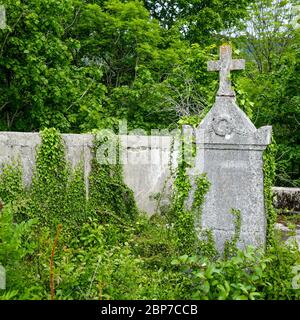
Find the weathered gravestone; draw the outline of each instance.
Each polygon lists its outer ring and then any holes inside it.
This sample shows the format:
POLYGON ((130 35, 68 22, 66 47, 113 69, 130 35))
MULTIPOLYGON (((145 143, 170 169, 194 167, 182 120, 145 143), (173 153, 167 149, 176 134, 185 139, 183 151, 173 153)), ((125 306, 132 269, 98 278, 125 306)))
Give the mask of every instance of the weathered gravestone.
POLYGON ((232 60, 232 54, 231 47, 226 45, 220 47, 220 60, 208 62, 208 71, 220 71, 220 83, 214 106, 203 120, 195 131, 197 150, 195 162, 195 167, 191 173, 192 179, 200 173, 206 173, 211 185, 210 189, 206 196, 205 202, 201 215, 197 218, 196 226, 202 230, 210 229, 213 234, 218 251, 223 252, 225 243, 233 238, 235 234, 235 217, 232 213, 232 209, 239 211, 241 218, 241 225, 240 236, 237 246, 241 249, 248 245, 252 245, 256 247, 265 245, 266 236, 266 219, 264 205, 263 158, 263 152, 271 140, 272 127, 268 126, 257 129, 242 110, 237 105, 234 92, 231 87, 230 76, 230 71, 244 69, 245 60, 232 60))

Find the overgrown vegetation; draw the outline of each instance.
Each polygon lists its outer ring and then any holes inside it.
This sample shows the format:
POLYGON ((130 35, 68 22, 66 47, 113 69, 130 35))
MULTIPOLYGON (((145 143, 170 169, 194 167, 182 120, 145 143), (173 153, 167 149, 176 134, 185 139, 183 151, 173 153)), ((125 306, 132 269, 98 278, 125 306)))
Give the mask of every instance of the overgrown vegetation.
POLYGON ((267 240, 269 244, 272 244, 274 237, 274 226, 277 220, 277 214, 273 205, 273 196, 272 187, 274 186, 276 165, 275 159, 276 151, 276 143, 273 137, 272 143, 268 146, 264 152, 263 159, 264 163, 263 167, 264 179, 264 196, 265 208, 267 224, 267 240))
POLYGON ((222 0, 159 1, 149 0, 34 0, 28 1, 0 0, 6 7, 7 28, 0 30, 0 130, 41 131, 42 143, 37 151, 36 166, 30 186, 24 186, 20 161, 4 165, 0 175, 0 262, 7 270, 7 289, 0 292, 1 299, 300 299, 300 291, 294 286, 295 268, 300 262, 300 257, 296 244, 283 244, 273 230, 277 215, 272 205, 272 188, 275 179, 277 185, 300 186, 299 115, 299 73, 300 59, 297 2, 281 0, 227 0, 225 6, 222 0), (96 153, 105 141, 95 134, 95 148, 89 177, 84 177, 83 162, 72 168, 65 157, 64 142, 59 132, 85 132, 105 128, 116 129, 120 120, 127 119, 128 129, 171 129, 183 124, 197 125, 211 107, 218 85, 217 76, 206 71, 207 60, 216 59, 219 43, 232 43, 234 56, 247 59, 246 71, 231 75, 239 105, 257 126, 272 125, 276 142, 269 146, 264 155, 264 190, 268 244, 265 252, 251 248, 241 253, 236 247, 240 231, 240 211, 232 210, 235 220, 235 235, 225 246, 224 258, 219 256, 214 245, 212 230, 200 230, 202 205, 210 185, 205 175, 189 179, 188 171, 191 164, 183 158, 176 173, 171 171, 175 179, 172 205, 159 215, 148 218, 139 213, 131 190, 124 184, 117 156, 115 165, 97 161, 96 153), (194 202, 189 204, 192 185, 194 202))
MULTIPOLYGON (((198 245, 201 250, 196 250, 194 227, 191 223, 195 216, 200 213, 204 196, 210 186, 205 176, 201 176, 197 179, 194 203, 190 211, 184 209, 184 203, 187 197, 187 181, 182 170, 177 179, 178 192, 173 208, 172 216, 164 215, 155 215, 149 218, 137 214, 131 191, 123 184, 120 166, 94 163, 90 177, 89 198, 86 194, 81 167, 71 169, 64 156, 63 140, 57 130, 49 129, 42 132, 42 142, 37 154, 37 161, 33 182, 30 186, 24 187, 22 183, 22 172, 18 162, 6 166, 0 176, 1 185, 0 194, 0 262, 7 270, 7 289, 0 292, 0 299, 217 299, 300 299, 300 290, 292 287, 292 282, 295 277, 294 267, 300 263, 300 254, 295 244, 285 245, 274 236, 274 240, 265 253, 257 249, 249 248, 246 252, 230 251, 231 258, 227 259, 217 256, 211 240, 198 245), (117 197, 115 203, 111 205, 113 195, 117 197), (186 249, 181 245, 180 241, 185 241, 186 249), (53 159, 52 164, 48 166, 49 159, 53 159), (46 185, 52 186, 50 191, 46 185)), ((102 142, 96 138, 95 145, 102 142)), ((208 231, 207 238, 212 239, 208 231)))

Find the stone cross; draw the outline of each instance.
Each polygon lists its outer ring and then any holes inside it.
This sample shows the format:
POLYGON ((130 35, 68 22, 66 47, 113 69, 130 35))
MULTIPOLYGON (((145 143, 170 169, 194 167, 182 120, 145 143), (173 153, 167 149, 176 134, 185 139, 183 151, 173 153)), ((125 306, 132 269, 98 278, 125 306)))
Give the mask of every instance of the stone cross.
POLYGON ((220 60, 216 61, 208 61, 208 71, 219 71, 219 79, 220 77, 219 89, 216 96, 230 96, 234 97, 235 94, 231 87, 230 74, 230 70, 240 70, 245 69, 245 59, 240 59, 232 60, 232 51, 231 46, 227 45, 220 46, 220 60))
MULTIPOLYGON (((206 232, 211 231, 219 253, 223 254, 228 244, 235 242, 238 237, 237 247, 243 250, 249 245, 256 247, 264 247, 266 243, 267 222, 265 209, 264 194, 263 152, 271 142, 272 127, 268 126, 257 129, 244 112, 238 107, 234 92, 230 85, 230 71, 243 69, 245 65, 245 60, 232 60, 232 51, 230 46, 226 45, 220 47, 220 57, 219 61, 208 62, 208 71, 220 71, 220 86, 213 106, 195 130, 196 153, 195 158, 195 167, 189 171, 192 186, 189 200, 193 198, 197 185, 196 180, 200 173, 205 173, 210 183, 210 187, 205 197, 205 201, 200 213, 195 218, 195 225, 199 239, 207 239, 206 232), (239 213, 240 230, 237 234, 237 213, 239 213)), ((192 206, 192 200, 187 204, 192 206)))

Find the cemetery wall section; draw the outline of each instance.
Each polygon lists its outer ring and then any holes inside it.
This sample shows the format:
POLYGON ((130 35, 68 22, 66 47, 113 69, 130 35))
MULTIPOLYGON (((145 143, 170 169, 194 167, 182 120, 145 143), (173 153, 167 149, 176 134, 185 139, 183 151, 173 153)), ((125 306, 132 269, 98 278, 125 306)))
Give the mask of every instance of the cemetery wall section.
MULTIPOLYGON (((174 168, 176 167, 176 161, 178 153, 174 145, 172 136, 148 136, 124 135, 120 137, 121 155, 123 166, 125 183, 133 190, 138 207, 143 211, 149 214, 153 214, 157 208, 157 195, 167 188, 170 184, 164 184, 170 175, 170 160, 174 168), (172 149, 172 153, 173 157, 169 157, 172 149)), ((10 163, 19 159, 23 168, 24 182, 27 186, 31 180, 34 167, 37 147, 41 142, 40 133, 0 132, 0 169, 3 163, 10 163)), ((66 154, 67 158, 74 168, 82 160, 84 167, 86 186, 88 186, 88 178, 91 167, 91 160, 93 156, 93 146, 94 136, 90 134, 64 134, 62 135, 66 148, 66 154)))
MULTIPOLYGON (((169 136, 120 136, 123 160, 128 162, 123 164, 124 172, 124 179, 126 183, 134 192, 137 203, 140 209, 149 214, 153 214, 157 208, 157 201, 153 198, 163 191, 167 198, 170 193, 171 184, 170 171, 170 163, 174 171, 176 167, 178 156, 178 144, 172 145, 173 138, 169 136), (171 158, 170 154, 172 149, 173 153, 171 158), (154 162, 149 164, 149 160, 154 162)), ((10 132, 0 132, 0 170, 3 163, 9 163, 20 158, 23 169, 25 184, 29 184, 32 177, 32 173, 35 163, 36 148, 41 142, 40 135, 36 133, 10 132)), ((62 134, 66 147, 66 154, 69 161, 74 167, 82 159, 84 166, 86 185, 88 185, 88 178, 92 156, 93 135, 87 134, 62 134)), ((274 203, 277 208, 287 208, 300 211, 299 196, 295 199, 295 194, 300 195, 300 189, 290 188, 277 188, 273 188, 274 194, 274 203), (288 203, 292 203, 292 205, 286 205, 287 200, 283 201, 279 199, 289 199, 288 203)), ((168 203, 167 199, 163 199, 161 204, 168 203)))

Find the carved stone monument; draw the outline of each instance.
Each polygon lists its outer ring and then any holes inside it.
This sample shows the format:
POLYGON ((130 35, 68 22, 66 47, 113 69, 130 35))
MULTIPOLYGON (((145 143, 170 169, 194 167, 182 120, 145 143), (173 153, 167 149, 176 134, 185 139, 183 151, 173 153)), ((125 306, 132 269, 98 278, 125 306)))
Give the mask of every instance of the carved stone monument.
POLYGON ((208 62, 208 71, 219 71, 220 83, 215 102, 212 108, 195 131, 197 148, 196 165, 192 175, 196 175, 205 172, 211 184, 201 215, 196 221, 196 225, 202 230, 210 229, 213 234, 218 251, 223 252, 225 243, 233 238, 235 234, 235 219, 231 209, 239 210, 241 217, 241 227, 238 248, 243 249, 246 245, 264 246, 266 238, 266 219, 264 205, 263 158, 263 152, 271 140, 272 127, 268 126, 257 129, 242 110, 238 107, 230 80, 230 71, 244 69, 245 60, 232 60, 232 54, 231 47, 227 45, 220 48, 220 60, 208 62))

